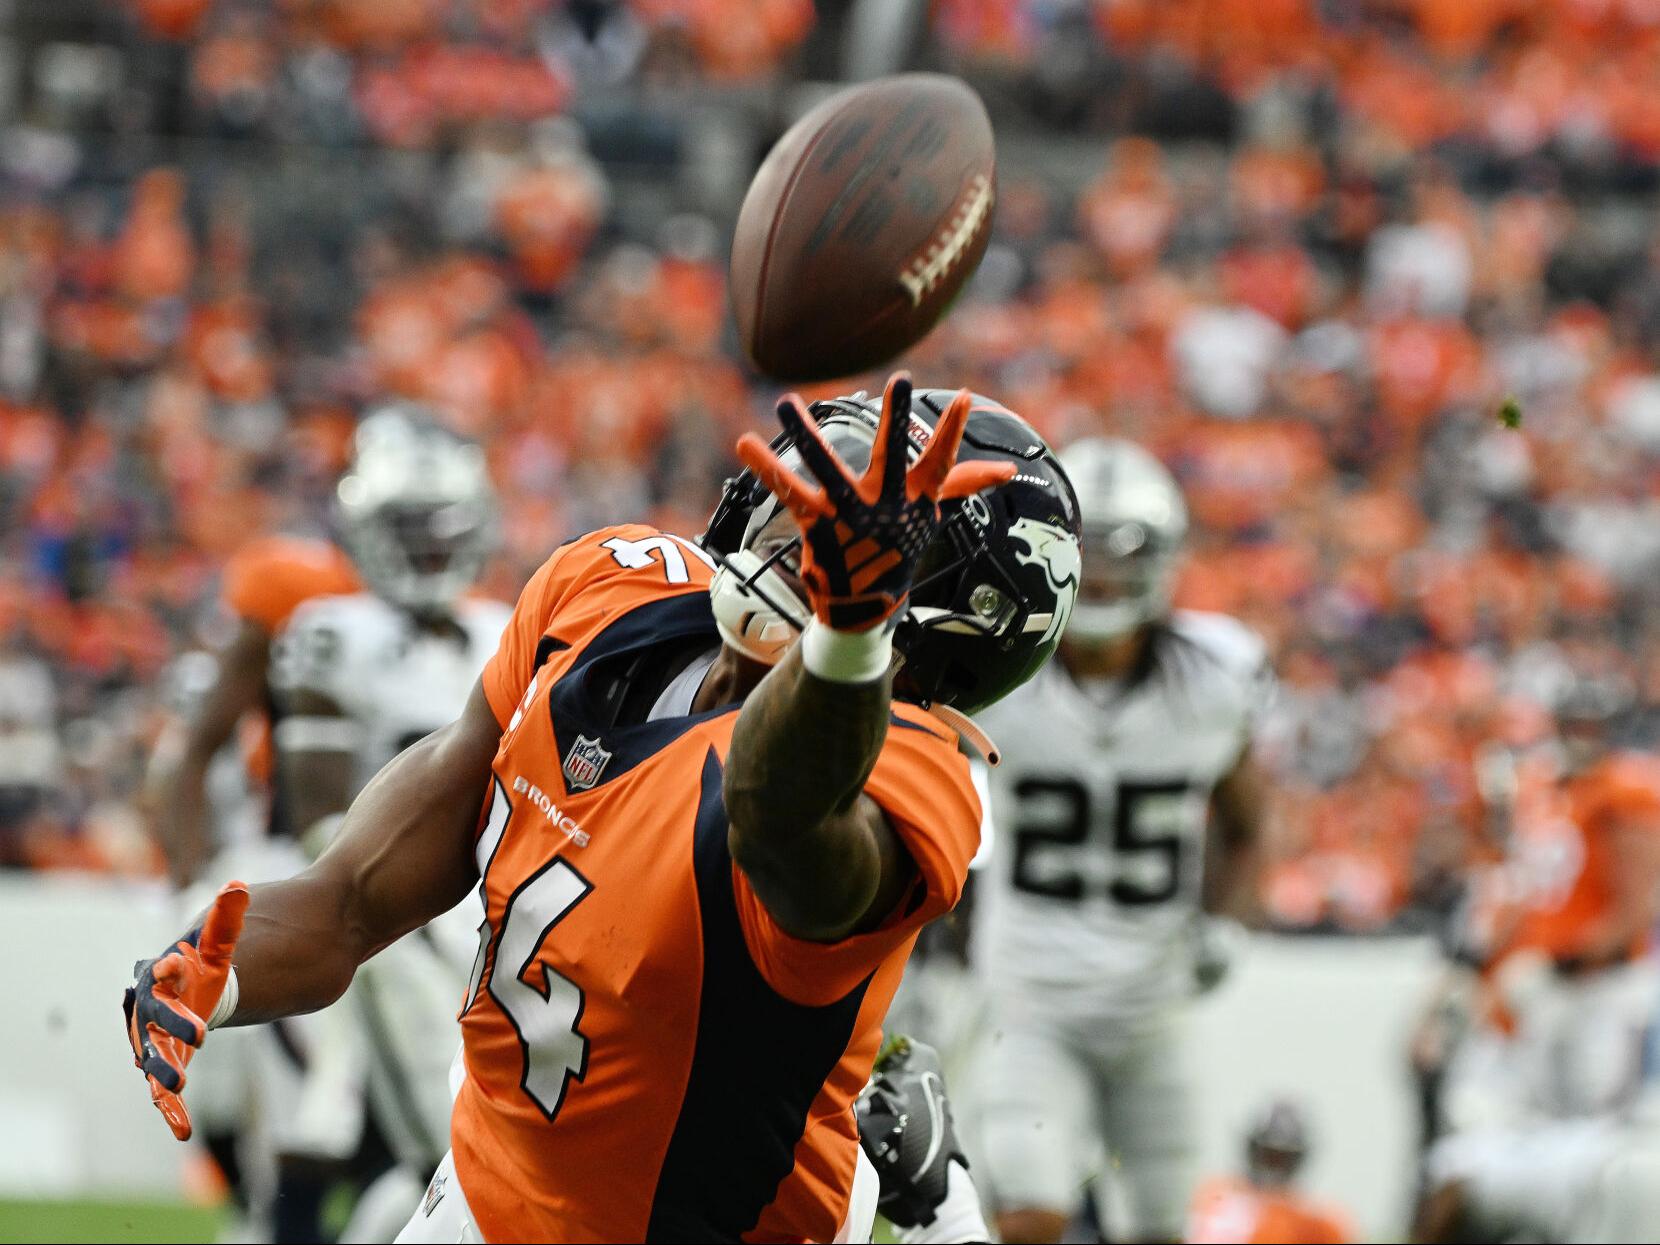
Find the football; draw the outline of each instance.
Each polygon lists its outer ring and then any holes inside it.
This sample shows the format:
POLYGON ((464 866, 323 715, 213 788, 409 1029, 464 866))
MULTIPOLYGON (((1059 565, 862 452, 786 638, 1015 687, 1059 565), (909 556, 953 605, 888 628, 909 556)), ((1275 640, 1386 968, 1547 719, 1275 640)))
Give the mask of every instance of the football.
POLYGON ((883 78, 839 92, 812 109, 784 134, 761 165, 744 198, 733 241, 730 270, 734 314, 744 348, 759 370, 782 381, 826 380, 885 364, 918 341, 930 330, 977 267, 987 244, 995 199, 995 150, 990 121, 976 92, 950 75, 915 73, 883 78))

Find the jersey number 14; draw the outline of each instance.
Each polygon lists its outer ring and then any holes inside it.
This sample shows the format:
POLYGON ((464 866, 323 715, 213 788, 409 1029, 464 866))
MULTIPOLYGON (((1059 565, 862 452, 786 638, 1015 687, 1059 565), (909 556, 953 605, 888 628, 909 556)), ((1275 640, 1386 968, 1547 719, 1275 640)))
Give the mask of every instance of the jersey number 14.
MULTIPOLYGON (((518 1036, 524 1058, 520 1086, 550 1120, 557 1114, 571 1079, 582 1080, 587 1069, 589 1041, 579 1028, 584 1008, 583 989, 538 959, 557 925, 593 890, 592 884, 564 859, 555 857, 523 883, 507 901, 486 986, 491 997, 507 1016, 518 1036)), ((511 815, 511 802, 499 780, 480 845, 487 858, 482 871, 485 875, 511 815)), ((483 977, 492 934, 488 913, 480 926, 480 942, 465 1000, 470 1008, 483 977)))

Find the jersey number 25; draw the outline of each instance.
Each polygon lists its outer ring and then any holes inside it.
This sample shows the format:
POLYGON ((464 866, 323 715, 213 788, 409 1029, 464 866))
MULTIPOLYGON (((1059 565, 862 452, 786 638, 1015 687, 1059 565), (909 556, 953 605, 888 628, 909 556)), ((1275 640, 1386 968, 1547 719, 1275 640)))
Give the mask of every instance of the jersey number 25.
MULTIPOLYGON (((1119 905, 1138 907, 1160 904, 1176 898, 1184 879, 1184 848, 1193 836, 1184 832, 1193 789, 1187 781, 1121 782, 1116 789, 1110 844, 1113 875, 1104 890, 1119 905)), ((1038 869, 1038 857, 1068 847, 1071 858, 1086 845, 1098 817, 1088 787, 1071 777, 1026 777, 1014 785, 1022 816, 1013 829, 1014 846, 1012 884, 1018 890, 1052 899, 1078 901, 1087 895, 1086 872, 1077 867, 1038 869), (1045 806, 1054 811, 1052 817, 1032 816, 1045 806)))

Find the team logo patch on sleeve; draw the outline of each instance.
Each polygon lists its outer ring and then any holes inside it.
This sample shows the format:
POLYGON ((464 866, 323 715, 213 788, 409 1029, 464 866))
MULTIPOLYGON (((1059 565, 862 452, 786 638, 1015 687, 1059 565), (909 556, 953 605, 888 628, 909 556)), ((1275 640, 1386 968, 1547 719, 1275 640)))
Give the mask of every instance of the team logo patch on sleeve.
POLYGON ((593 788, 613 754, 603 748, 599 739, 579 735, 564 759, 563 770, 569 790, 584 790, 593 788))
POLYGON ((447 1177, 443 1170, 435 1173, 424 1196, 422 1207, 424 1216, 430 1217, 438 1204, 443 1199, 447 1182, 447 1177))

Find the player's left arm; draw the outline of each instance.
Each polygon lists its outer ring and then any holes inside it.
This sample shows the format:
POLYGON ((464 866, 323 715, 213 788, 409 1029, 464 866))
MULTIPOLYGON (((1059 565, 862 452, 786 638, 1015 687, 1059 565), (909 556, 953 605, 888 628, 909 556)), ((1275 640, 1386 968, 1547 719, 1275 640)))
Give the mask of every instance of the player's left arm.
POLYGON ((314 691, 298 690, 282 697, 283 714, 274 732, 277 755, 277 774, 287 815, 309 853, 315 857, 331 836, 325 826, 350 806, 358 743, 358 726, 333 698, 314 691))
POLYGON ((1269 803, 1269 783, 1265 772, 1249 744, 1234 765, 1214 787, 1205 842, 1202 905, 1207 913, 1230 917, 1252 926, 1262 924, 1260 885, 1269 803))
POLYGON ((1595 967, 1623 960, 1631 946, 1660 919, 1660 806, 1628 810, 1605 829, 1610 857, 1607 904, 1601 919, 1587 926, 1576 954, 1563 964, 1564 968, 1595 967))
POLYGON ((954 464, 972 400, 965 390, 949 405, 916 463, 908 464, 911 384, 899 374, 889 381, 867 471, 854 480, 820 436, 808 410, 792 394, 777 410, 817 485, 792 472, 754 433, 739 440, 739 455, 795 518, 804 536, 801 575, 815 615, 800 641, 746 699, 734 731, 723 779, 730 851, 765 908, 786 934, 829 943, 880 924, 904 893, 915 865, 879 806, 864 790, 886 738, 892 697, 891 634, 909 593, 914 566, 938 527, 940 500, 967 495, 1009 478, 1013 464, 954 464))
POLYGON ((346 651, 345 631, 326 599, 303 607, 274 642, 269 680, 277 712, 273 733, 277 778, 287 820, 314 857, 332 836, 326 823, 344 813, 351 803, 353 779, 362 738, 361 726, 344 705, 345 672, 351 668, 346 651))

